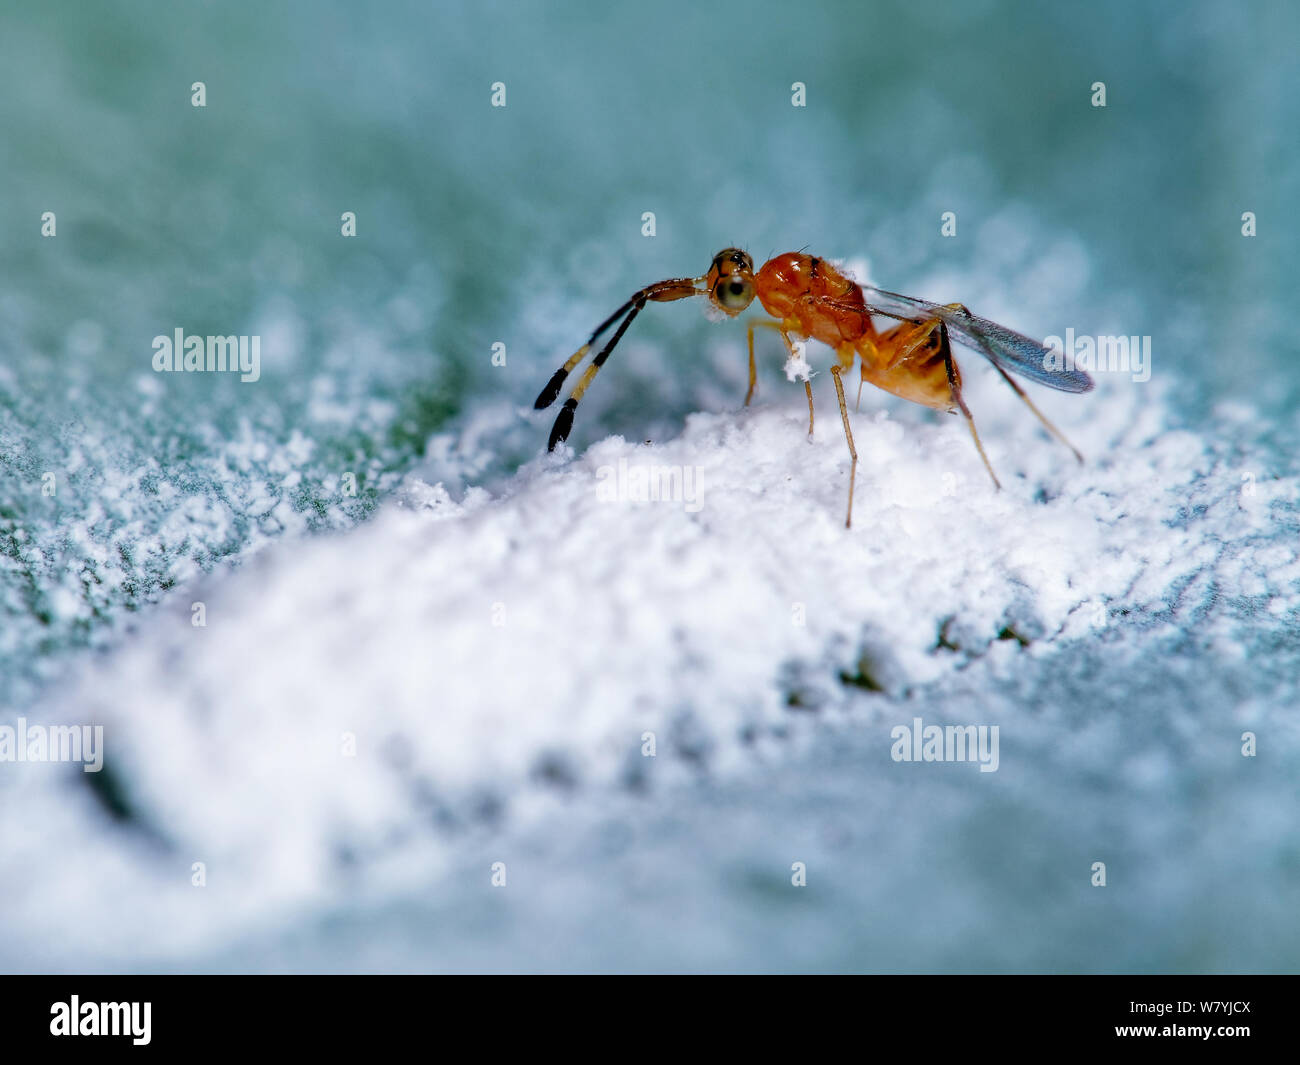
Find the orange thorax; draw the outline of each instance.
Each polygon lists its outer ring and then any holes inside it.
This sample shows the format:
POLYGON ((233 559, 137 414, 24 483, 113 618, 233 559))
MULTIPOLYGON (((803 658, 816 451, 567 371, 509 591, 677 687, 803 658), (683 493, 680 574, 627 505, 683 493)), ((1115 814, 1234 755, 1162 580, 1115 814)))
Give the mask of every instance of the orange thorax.
POLYGON ((839 273, 827 260, 800 253, 786 253, 768 260, 755 277, 756 293, 765 310, 771 315, 792 326, 792 330, 837 349, 846 343, 855 343, 864 336, 874 336, 875 332, 859 286, 839 273))

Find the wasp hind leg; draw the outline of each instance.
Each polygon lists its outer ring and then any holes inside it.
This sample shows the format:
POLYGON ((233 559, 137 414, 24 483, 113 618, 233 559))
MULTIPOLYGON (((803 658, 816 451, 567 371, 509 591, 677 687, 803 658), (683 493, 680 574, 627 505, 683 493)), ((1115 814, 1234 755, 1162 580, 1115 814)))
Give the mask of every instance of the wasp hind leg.
POLYGON ((831 370, 839 404, 846 440, 851 457, 848 500, 845 528, 851 528, 854 489, 858 459, 849 419, 842 380, 843 371, 839 365, 834 365, 831 370))
POLYGON ((972 415, 962 396, 961 387, 952 354, 946 325, 941 320, 938 325, 941 341, 941 348, 951 396, 955 404, 965 418, 976 448, 997 490, 1002 488, 989 460, 978 434, 972 415))
MULTIPOLYGON (((1080 464, 1084 463, 1083 455, 1045 415, 1036 406, 1020 386, 1006 371, 996 358, 991 350, 988 350, 990 361, 999 374, 1029 408, 1048 432, 1071 451, 1080 464)), ((971 312, 961 303, 947 305, 947 309, 956 311, 969 317, 971 312)))
MULTIPOLYGON (((855 412, 860 411, 861 396, 866 379, 866 373, 868 362, 868 352, 873 367, 879 363, 879 352, 875 344, 870 339, 863 337, 858 343, 856 350, 859 367, 859 384, 855 404, 855 412)), ((842 364, 845 370, 851 369, 852 361, 844 362, 842 356, 842 364)))
POLYGON ((994 362, 994 367, 1007 383, 1029 408, 1051 435, 1069 449, 1080 464, 1084 464, 1084 458, 1081 453, 1064 435, 1034 404, 1015 380, 998 364, 994 362))

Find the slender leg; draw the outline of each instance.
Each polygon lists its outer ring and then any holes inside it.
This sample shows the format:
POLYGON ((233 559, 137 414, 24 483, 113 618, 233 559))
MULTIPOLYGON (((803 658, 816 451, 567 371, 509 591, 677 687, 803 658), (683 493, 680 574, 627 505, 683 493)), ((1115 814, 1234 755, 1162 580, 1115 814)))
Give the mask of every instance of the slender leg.
POLYGON ((941 333, 942 349, 951 396, 965 418, 977 449, 992 479, 996 489, 1000 490, 1001 486, 979 438, 973 418, 963 399, 952 356, 946 325, 940 322, 939 328, 941 333))
MULTIPOLYGON (((754 329, 759 328, 766 328, 781 332, 784 338, 781 324, 775 321, 764 319, 753 319, 748 323, 747 330, 749 365, 749 386, 745 401, 745 406, 749 405, 756 387, 757 380, 754 350, 754 329)), ((789 348, 789 342, 787 337, 786 342, 789 348)))
POLYGON ((888 360, 880 369, 887 371, 895 369, 898 365, 913 355, 920 347, 926 343, 936 324, 940 319, 925 321, 910 321, 902 322, 884 335, 883 339, 897 344, 888 360), (908 338, 906 343, 900 342, 903 337, 908 338), (909 333, 909 329, 915 331, 909 333))
MULTIPOLYGON (((805 379, 804 383, 809 410, 809 422, 808 435, 812 437, 814 430, 814 416, 813 397, 810 380, 805 379)), ((782 328, 778 327, 792 360, 796 357, 794 344, 789 334, 782 328)))
MULTIPOLYGON (((773 329, 779 332, 792 359, 796 357, 794 344, 789 334, 780 322, 764 320, 752 321, 749 327, 751 363, 751 381, 753 373, 752 338, 754 328, 759 326, 773 329)), ((814 421, 813 397, 810 381, 804 381, 809 410, 809 435, 813 435, 814 421)))
MULTIPOLYGON (((990 347, 985 342, 984 347, 994 367, 1006 382, 1017 394, 1049 432, 1053 436, 1073 453, 1079 463, 1083 465, 1084 459, 1080 452, 1039 410, 1019 385, 1002 367, 990 347)), ((947 309, 956 311, 970 318, 972 313, 961 303, 947 305, 947 309)))
POLYGON ((994 362, 994 367, 1052 435, 1064 445, 1070 449, 1080 464, 1084 462, 1083 456, 1057 428, 1043 415, 1018 384, 998 363, 994 362))
MULTIPOLYGON (((855 408, 855 412, 860 410, 861 393, 866 380, 865 373, 867 362, 867 353, 870 352, 872 364, 876 364, 878 352, 873 342, 864 337, 859 342, 856 352, 859 364, 860 375, 855 408)), ((845 369, 852 368, 850 363, 845 369)))
POLYGON ((845 434, 851 457, 850 483, 849 487, 848 506, 845 525, 846 529, 851 527, 854 488, 858 458, 849 420, 842 381, 842 370, 837 364, 831 370, 837 394, 845 434))
POLYGON ((748 350, 748 364, 749 376, 748 389, 743 406, 749 407, 757 383, 756 366, 754 352, 754 330, 757 323, 751 320, 747 328, 748 350))
MULTIPOLYGON (((758 327, 770 328, 779 332, 787 348, 788 353, 791 358, 796 358, 796 352, 792 338, 780 322, 759 319, 750 322, 748 328, 749 351, 750 357, 750 392, 746 399, 747 406, 754 387, 755 373, 753 350, 753 330, 758 327)), ((815 419, 813 397, 810 381, 804 381, 809 411, 809 423, 808 434, 813 436, 815 419)))

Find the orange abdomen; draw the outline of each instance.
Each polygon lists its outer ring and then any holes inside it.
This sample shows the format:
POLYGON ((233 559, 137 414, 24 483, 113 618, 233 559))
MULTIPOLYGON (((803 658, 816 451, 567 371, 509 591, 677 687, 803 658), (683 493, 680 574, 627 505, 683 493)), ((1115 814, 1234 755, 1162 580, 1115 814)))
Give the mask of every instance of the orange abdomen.
MULTIPOLYGON (((935 409, 947 411, 954 409, 953 395, 939 331, 922 324, 904 322, 872 339, 866 339, 858 345, 864 379, 879 388, 907 400, 935 409), (890 362, 901 349, 909 353, 891 367, 890 362)), ((959 391, 961 380, 959 369, 954 361, 952 368, 954 380, 959 391)))

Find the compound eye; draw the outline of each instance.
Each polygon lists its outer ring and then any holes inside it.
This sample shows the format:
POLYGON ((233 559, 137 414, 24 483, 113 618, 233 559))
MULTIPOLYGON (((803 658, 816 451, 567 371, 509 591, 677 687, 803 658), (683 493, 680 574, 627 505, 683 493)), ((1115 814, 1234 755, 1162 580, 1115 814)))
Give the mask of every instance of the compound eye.
POLYGON ((752 282, 733 276, 722 278, 715 290, 715 295, 719 304, 726 310, 738 313, 747 308, 754 298, 754 287, 752 282))

